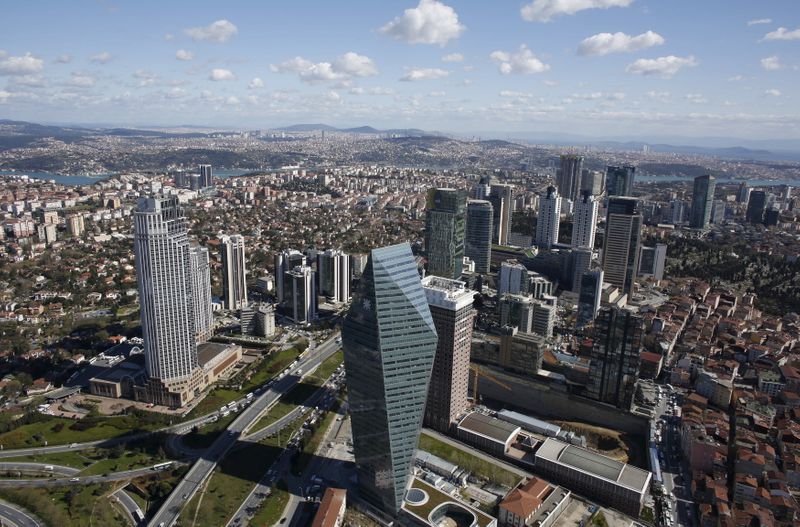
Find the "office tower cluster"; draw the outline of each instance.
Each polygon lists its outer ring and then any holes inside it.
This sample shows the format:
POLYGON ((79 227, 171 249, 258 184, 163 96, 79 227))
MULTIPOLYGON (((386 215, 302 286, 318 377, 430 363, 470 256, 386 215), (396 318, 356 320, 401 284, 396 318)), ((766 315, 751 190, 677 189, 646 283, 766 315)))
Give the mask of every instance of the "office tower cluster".
POLYGON ((176 187, 194 190, 201 190, 206 188, 213 187, 213 172, 212 165, 208 164, 201 164, 198 168, 198 172, 190 172, 180 171, 176 172, 173 178, 173 183, 176 187))

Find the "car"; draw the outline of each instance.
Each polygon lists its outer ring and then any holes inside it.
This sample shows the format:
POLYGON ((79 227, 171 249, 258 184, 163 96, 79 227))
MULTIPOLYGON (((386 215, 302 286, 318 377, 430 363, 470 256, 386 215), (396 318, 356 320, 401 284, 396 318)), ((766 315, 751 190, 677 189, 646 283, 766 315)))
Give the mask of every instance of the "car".
POLYGON ((183 493, 182 498, 184 501, 188 499, 188 494, 184 494, 183 493))
POLYGON ((79 482, 80 480, 80 478, 76 477, 70 478, 69 482, 79 482))
POLYGON ((70 446, 70 448, 76 448, 78 445, 78 443, 72 443, 70 446))

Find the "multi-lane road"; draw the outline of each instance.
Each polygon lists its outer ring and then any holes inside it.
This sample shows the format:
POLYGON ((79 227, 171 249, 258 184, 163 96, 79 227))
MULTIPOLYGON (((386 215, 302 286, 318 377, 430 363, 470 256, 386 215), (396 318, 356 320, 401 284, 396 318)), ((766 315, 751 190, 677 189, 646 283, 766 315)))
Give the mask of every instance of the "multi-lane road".
POLYGON ((222 459, 237 442, 241 441, 251 426, 256 423, 260 416, 303 378, 339 349, 338 335, 334 334, 331 338, 313 349, 308 349, 295 365, 290 367, 288 374, 279 379, 240 414, 195 463, 182 480, 178 484, 148 524, 153 527, 167 527, 174 524, 186 502, 191 499, 222 459))
POLYGON ((2 525, 9 525, 17 527, 41 527, 44 526, 29 513, 14 505, 8 503, 4 501, 0 501, 0 518, 6 521, 2 525))

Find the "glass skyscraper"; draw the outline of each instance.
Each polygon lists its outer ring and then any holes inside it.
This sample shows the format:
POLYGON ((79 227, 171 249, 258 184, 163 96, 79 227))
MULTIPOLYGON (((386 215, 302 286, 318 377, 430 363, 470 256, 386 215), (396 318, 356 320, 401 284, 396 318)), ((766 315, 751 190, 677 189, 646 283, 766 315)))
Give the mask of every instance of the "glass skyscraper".
POLYGON ((390 516, 396 516, 401 508, 418 441, 437 344, 437 334, 415 261, 408 243, 371 250, 360 284, 344 322, 342 333, 349 403, 353 432, 354 452, 361 496, 390 516))
POLYGON ((463 266, 465 227, 465 211, 467 195, 465 191, 448 188, 437 188, 428 190, 426 209, 426 228, 425 237, 428 262, 428 272, 434 275, 452 279, 461 277, 463 266))
POLYGON ((708 175, 699 176, 694 179, 692 205, 690 219, 690 227, 700 229, 705 229, 708 225, 711 215, 711 211, 715 188, 715 177, 708 175))
POLYGON ((494 212, 491 202, 484 200, 469 200, 467 204, 467 213, 465 243, 465 256, 469 257, 475 264, 476 273, 485 274, 490 270, 494 212))
POLYGON ((608 166, 606 172, 606 190, 608 196, 631 196, 632 194, 635 172, 635 167, 629 165, 625 165, 621 167, 615 166, 608 166))

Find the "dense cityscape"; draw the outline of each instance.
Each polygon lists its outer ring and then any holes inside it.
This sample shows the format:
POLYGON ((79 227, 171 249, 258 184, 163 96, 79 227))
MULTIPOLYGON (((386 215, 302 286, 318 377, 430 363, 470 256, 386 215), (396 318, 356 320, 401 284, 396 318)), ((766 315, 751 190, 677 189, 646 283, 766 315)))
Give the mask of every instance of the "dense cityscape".
MULTIPOLYGON (((383 74, 372 59, 349 51, 328 62, 270 59, 269 74, 246 82, 247 96, 206 90, 191 100, 192 81, 170 82, 167 75, 137 68, 130 89, 165 90, 142 97, 115 91, 114 62, 129 60, 122 48, 91 55, 66 83, 41 74, 79 59, 62 53, 47 62, 28 51, 0 52, 0 128, 0 526, 286 527, 788 527, 800 524, 800 164, 791 95, 770 87, 763 97, 789 101, 769 115, 685 113, 687 127, 673 132, 681 118, 665 111, 650 120, 637 99, 609 86, 586 91, 616 74, 610 71, 563 93, 555 110, 546 110, 547 97, 503 88, 503 105, 451 99, 444 90, 428 93, 440 106, 412 93, 418 80, 453 92, 470 86, 477 58, 448 49, 471 33, 490 39, 476 7, 421 0, 398 15, 396 6, 376 6, 373 37, 415 51, 438 49, 440 68, 405 67, 395 88, 368 85, 383 74), (561 132, 525 132, 508 108, 539 106, 522 120, 562 126, 561 132), (609 119, 621 132, 580 137, 571 120, 590 128, 609 119), (748 140, 711 136, 739 119, 750 127, 748 140), (305 89, 275 88, 267 105, 261 91, 288 74, 305 89), (390 97, 403 108, 352 103, 354 97, 390 97), (276 125, 296 116, 323 124, 276 125), (619 105, 636 108, 633 127, 619 105), (103 100, 93 95, 95 84, 111 90, 103 100), (483 133, 485 116, 502 132, 483 133), (599 107, 569 110, 576 100, 599 107)), ((157 37, 158 45, 185 46, 168 54, 191 76, 214 64, 205 83, 236 82, 249 61, 205 53, 248 38, 249 22, 216 21, 157 37)), ((644 0, 535 0, 516 8, 521 27, 564 28, 592 12, 607 25, 658 7, 644 0)), ((700 59, 671 55, 628 60, 623 75, 658 78, 645 97, 673 105, 665 87, 680 70, 703 69, 700 59)), ((501 78, 546 74, 564 56, 523 46, 516 51, 492 51, 485 60, 501 78)), ((667 42, 649 30, 639 35, 597 33, 568 53, 584 58, 635 53, 667 42)), ((789 54, 760 59, 762 71, 797 76, 789 54)), ((138 23, 151 12, 110 5, 75 8, 109 18, 126 9, 138 23)), ((800 39, 800 31, 778 27, 757 42, 767 46, 800 39)), ((738 6, 732 12, 754 31, 774 23, 738 6)), ((242 19, 263 11, 242 5, 229 8, 242 19)), ((680 104, 710 104, 702 94, 688 93, 680 104)), ((20 6, 11 13, 23 28, 29 10, 20 6)), ((53 23, 63 6, 52 5, 45 18, 53 23)), ((557 90, 564 77, 541 84, 557 90)))

